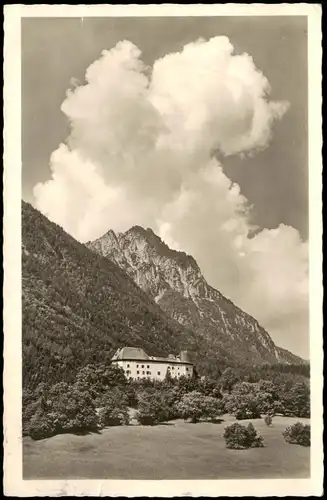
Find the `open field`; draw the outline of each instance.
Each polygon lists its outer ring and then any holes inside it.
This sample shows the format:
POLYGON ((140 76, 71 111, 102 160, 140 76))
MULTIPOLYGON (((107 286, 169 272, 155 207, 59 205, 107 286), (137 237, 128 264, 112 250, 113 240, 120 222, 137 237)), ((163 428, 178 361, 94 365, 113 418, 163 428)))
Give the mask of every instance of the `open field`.
MULTIPOLYGON (((235 421, 234 417, 224 416, 224 421, 220 424, 202 422, 196 424, 186 423, 181 420, 153 427, 137 426, 114 427, 103 430, 100 434, 91 434, 83 436, 68 435, 60 435, 40 441, 34 441, 29 438, 23 438, 23 461, 24 479, 216 479, 302 478, 310 477, 310 448, 286 444, 281 434, 285 428, 298 420, 309 423, 306 419, 279 417, 274 418, 272 427, 268 428, 262 420, 252 420, 255 427, 264 439, 265 447, 246 450, 227 450, 223 436, 224 427, 235 421)), ((250 421, 242 421, 246 424, 250 421)))

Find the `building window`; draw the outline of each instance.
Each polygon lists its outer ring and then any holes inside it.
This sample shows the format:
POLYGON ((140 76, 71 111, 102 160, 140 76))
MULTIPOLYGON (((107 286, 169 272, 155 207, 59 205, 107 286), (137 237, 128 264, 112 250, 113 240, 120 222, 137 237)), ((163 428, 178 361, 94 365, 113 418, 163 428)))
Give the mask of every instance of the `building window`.
POLYGON ((147 371, 147 375, 151 375, 151 372, 149 371, 147 371))
POLYGON ((186 367, 186 371, 188 371, 188 367, 186 367))
POLYGON ((139 366, 137 363, 136 367, 138 368, 139 366))
POLYGON ((145 373, 146 372, 142 371, 142 375, 145 375, 145 373))
POLYGON ((173 365, 172 369, 174 370, 175 368, 173 365))
POLYGON ((129 375, 130 374, 130 370, 126 370, 126 374, 129 375))
POLYGON ((130 366, 130 364, 127 364, 127 368, 131 367, 130 366))
POLYGON ((137 371, 137 374, 139 374, 139 371, 137 371))
POLYGON ((144 368, 144 365, 142 365, 142 368, 144 368))
POLYGON ((159 371, 156 373, 159 375, 161 375, 161 372, 159 371))

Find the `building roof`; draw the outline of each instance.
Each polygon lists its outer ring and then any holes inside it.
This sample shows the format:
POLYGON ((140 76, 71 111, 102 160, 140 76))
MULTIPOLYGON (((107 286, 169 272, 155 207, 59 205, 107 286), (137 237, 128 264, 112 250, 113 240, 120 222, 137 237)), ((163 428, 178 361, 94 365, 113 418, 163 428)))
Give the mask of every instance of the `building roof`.
POLYGON ((154 362, 163 362, 171 364, 177 363, 188 364, 192 365, 189 359, 182 360, 178 357, 171 355, 167 357, 157 357, 149 356, 142 348, 130 347, 123 347, 125 348, 118 349, 112 358, 112 361, 127 360, 133 360, 138 361, 146 360, 154 362))
POLYGON ((150 359, 149 357, 142 348, 130 347, 123 347, 125 348, 118 349, 112 359, 113 360, 122 360, 126 359, 133 360, 131 359, 140 360, 146 360, 150 359))

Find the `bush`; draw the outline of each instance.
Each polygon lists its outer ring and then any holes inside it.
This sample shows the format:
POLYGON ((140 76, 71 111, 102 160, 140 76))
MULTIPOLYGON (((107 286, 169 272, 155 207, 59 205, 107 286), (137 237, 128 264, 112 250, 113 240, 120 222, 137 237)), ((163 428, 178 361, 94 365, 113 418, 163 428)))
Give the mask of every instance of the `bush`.
POLYGON ((290 444, 298 444, 302 446, 310 446, 311 427, 300 422, 298 422, 288 427, 287 427, 283 433, 283 436, 286 442, 290 444))
POLYGON ((263 447, 263 438, 257 435, 257 432, 254 427, 252 423, 250 423, 246 426, 236 423, 235 423, 225 428, 224 435, 223 435, 226 442, 227 448, 234 449, 245 449, 257 447, 263 447))
POLYGON ((264 417, 264 421, 267 426, 271 426, 272 424, 272 415, 269 414, 264 417))

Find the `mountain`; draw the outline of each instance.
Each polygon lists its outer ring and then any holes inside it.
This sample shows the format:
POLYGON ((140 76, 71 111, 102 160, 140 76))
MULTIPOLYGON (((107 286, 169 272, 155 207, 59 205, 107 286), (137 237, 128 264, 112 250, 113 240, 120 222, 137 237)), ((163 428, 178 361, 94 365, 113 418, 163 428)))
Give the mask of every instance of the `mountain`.
POLYGON ((194 332, 199 343, 200 355, 196 357, 202 366, 215 360, 223 362, 244 364, 277 363, 303 363, 303 360, 284 349, 277 347, 269 335, 253 317, 243 311, 206 282, 197 263, 193 257, 183 252, 172 250, 150 229, 135 226, 124 233, 115 233, 111 230, 100 238, 85 245, 96 253, 113 261, 122 269, 173 319, 194 332))
POLYGON ((193 333, 166 315, 162 308, 137 286, 131 278, 113 262, 96 254, 64 232, 62 228, 51 222, 28 203, 22 202, 22 300, 23 386, 33 389, 39 382, 50 382, 71 381, 79 368, 87 363, 109 361, 117 348, 129 345, 143 347, 150 355, 165 356, 170 353, 175 353, 185 348, 197 349, 197 343, 193 333))

